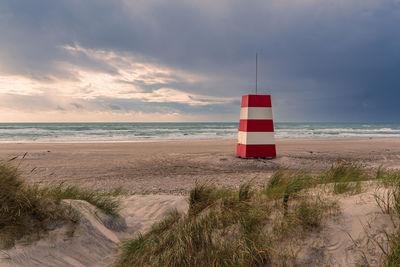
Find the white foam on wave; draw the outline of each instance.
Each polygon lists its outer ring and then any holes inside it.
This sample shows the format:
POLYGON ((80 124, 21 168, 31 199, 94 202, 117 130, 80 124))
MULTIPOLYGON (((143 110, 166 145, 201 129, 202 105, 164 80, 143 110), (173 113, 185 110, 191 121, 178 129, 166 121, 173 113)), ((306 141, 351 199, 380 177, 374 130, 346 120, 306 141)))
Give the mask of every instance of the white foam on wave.
MULTIPOLYGON (((212 123, 160 124, 156 123, 142 124, 125 124, 70 124, 26 125, 17 125, 9 124, 0 126, 0 142, 5 143, 26 142, 35 142, 44 143, 51 142, 62 143, 83 142, 87 143, 92 142, 127 142, 162 141, 191 140, 213 140, 236 139, 238 130, 238 123, 212 123)), ((366 138, 370 137, 383 138, 387 137, 394 138, 400 138, 400 124, 350 124, 343 126, 344 124, 327 123, 321 124, 303 123, 277 123, 275 129, 275 135, 277 139, 313 139, 354 138, 366 138)))

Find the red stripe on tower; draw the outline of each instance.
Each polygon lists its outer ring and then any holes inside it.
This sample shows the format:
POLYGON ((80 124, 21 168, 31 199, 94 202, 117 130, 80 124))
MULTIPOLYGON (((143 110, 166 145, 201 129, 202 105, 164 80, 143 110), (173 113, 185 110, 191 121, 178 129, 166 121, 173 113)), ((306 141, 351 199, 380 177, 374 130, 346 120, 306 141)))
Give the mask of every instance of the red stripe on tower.
POLYGON ((271 96, 269 95, 246 95, 242 96, 242 103, 241 107, 272 107, 271 104, 271 96))
POLYGON ((236 155, 244 158, 257 157, 272 158, 276 157, 276 151, 274 137, 274 130, 272 114, 271 95, 246 95, 242 96, 242 100, 237 149, 236 155))
POLYGON ((273 120, 249 120, 241 119, 239 125, 239 131, 248 132, 274 132, 273 120))

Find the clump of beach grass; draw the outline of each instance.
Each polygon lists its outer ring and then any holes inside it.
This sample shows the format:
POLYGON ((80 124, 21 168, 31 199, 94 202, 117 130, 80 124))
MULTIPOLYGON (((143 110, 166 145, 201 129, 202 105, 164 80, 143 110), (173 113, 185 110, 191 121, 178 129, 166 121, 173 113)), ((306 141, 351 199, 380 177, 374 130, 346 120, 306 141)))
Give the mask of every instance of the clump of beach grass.
POLYGON ((18 168, 6 162, 0 162, 0 248, 5 248, 13 246, 15 241, 25 236, 32 236, 37 235, 60 224, 67 223, 76 223, 79 219, 77 213, 70 207, 62 202, 63 199, 75 199, 84 200, 92 204, 108 214, 117 215, 119 205, 118 201, 106 194, 79 188, 74 186, 64 186, 64 185, 40 187, 36 185, 32 185, 26 184, 19 173, 18 168))
MULTIPOLYGON (((189 210, 186 216, 173 211, 165 219, 157 224, 148 232, 123 244, 121 257, 115 266, 260 266, 271 265, 271 263, 292 264, 296 261, 296 253, 285 250, 288 241, 293 241, 309 232, 319 228, 325 217, 337 207, 330 201, 312 197, 303 198, 289 207, 285 213, 281 206, 277 205, 266 195, 265 191, 253 190, 250 183, 246 183, 236 190, 217 187, 209 184, 197 184, 190 194, 189 201, 189 210)), ((284 198, 285 192, 297 192, 297 189, 270 189, 277 194, 273 197, 278 198, 278 191, 282 191, 280 198, 284 198)), ((289 188, 298 188, 293 183, 288 183, 289 188)))
POLYGON ((352 195, 361 193, 362 189, 361 183, 365 181, 370 181, 376 178, 368 174, 364 169, 358 162, 354 162, 342 160, 339 159, 336 163, 331 166, 331 168, 315 177, 314 184, 318 185, 320 184, 331 185, 333 184, 332 192, 335 194, 347 194, 352 195))
POLYGON ((49 197, 57 202, 63 199, 79 200, 83 200, 93 205, 105 213, 113 216, 117 216, 120 208, 120 201, 114 197, 118 196, 118 190, 110 192, 104 192, 97 190, 91 190, 82 188, 75 186, 67 186, 62 184, 55 186, 47 186, 43 187, 33 186, 28 189, 31 190, 35 193, 45 197, 49 197))
POLYGON ((361 164, 356 161, 349 161, 338 159, 337 162, 332 165, 327 171, 323 172, 317 177, 317 181, 321 183, 344 182, 349 182, 366 181, 374 178, 368 174, 364 169, 361 164))
MULTIPOLYGON (((321 230, 327 217, 340 213, 340 208, 333 195, 342 194, 361 194, 363 182, 382 183, 388 186, 397 185, 400 189, 400 175, 396 173, 386 173, 381 168, 376 176, 370 174, 357 162, 339 160, 328 169, 320 173, 313 173, 306 171, 295 171, 283 168, 276 171, 269 180, 265 187, 260 190, 253 190, 250 183, 243 184, 238 190, 221 188, 208 184, 197 185, 190 193, 188 215, 183 215, 173 211, 164 220, 157 224, 148 232, 124 243, 121 248, 121 256, 115 265, 118 267, 127 266, 241 266, 296 265, 298 252, 301 248, 299 241, 310 233, 321 230), (329 191, 333 194, 329 197, 329 191)), ((400 248, 398 234, 392 241, 392 249, 388 261, 398 262, 400 248)))
POLYGON ((385 256, 383 265, 389 267, 400 266, 400 230, 399 226, 400 218, 400 171, 394 170, 388 170, 381 166, 380 166, 376 174, 376 178, 386 190, 381 190, 384 192, 378 193, 378 189, 374 196, 377 203, 381 209, 382 213, 390 215, 391 218, 394 225, 397 229, 396 233, 392 234, 384 232, 389 243, 389 248, 387 251, 382 245, 381 247, 382 251, 385 256))
POLYGON ((376 176, 376 180, 377 178, 381 182, 384 187, 391 187, 393 188, 400 187, 400 171, 390 170, 385 169, 382 165, 378 169, 376 176))
POLYGON ((347 193, 351 195, 357 194, 361 193, 362 189, 360 180, 356 182, 342 182, 334 183, 333 189, 333 193, 336 194, 343 194, 347 193))
POLYGON ((376 178, 371 176, 363 169, 361 165, 356 162, 351 162, 339 159, 327 170, 320 173, 314 174, 303 170, 295 171, 284 168, 277 170, 270 178, 263 192, 271 199, 283 198, 284 203, 288 202, 290 197, 295 197, 297 193, 305 189, 325 186, 332 189, 333 194, 342 194, 346 193, 353 194, 357 194, 361 192, 361 182, 373 180, 376 178))

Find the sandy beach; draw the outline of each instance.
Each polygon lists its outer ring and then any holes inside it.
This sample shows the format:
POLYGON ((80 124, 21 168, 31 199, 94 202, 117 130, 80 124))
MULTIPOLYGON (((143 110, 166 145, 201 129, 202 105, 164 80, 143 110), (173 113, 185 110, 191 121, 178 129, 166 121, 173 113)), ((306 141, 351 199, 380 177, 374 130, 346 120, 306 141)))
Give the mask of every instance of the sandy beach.
POLYGON ((236 187, 243 183, 252 180, 254 185, 263 186, 273 171, 283 167, 318 171, 328 167, 339 158, 355 160, 360 161, 367 169, 374 170, 381 165, 390 168, 400 168, 400 139, 347 139, 345 140, 280 140, 276 141, 278 157, 274 159, 242 159, 235 156, 236 140, 188 141, 126 143, 7 143, 0 144, 0 159, 5 160, 18 156, 22 157, 26 153, 26 157, 20 162, 20 169, 29 181, 33 183, 50 184, 64 183, 105 190, 121 187, 131 193, 145 193, 185 195, 198 182, 209 181, 221 186, 236 187))
MULTIPOLYGON (((235 140, 125 143, 0 143, 0 158, 5 161, 18 156, 13 162, 18 165, 23 177, 31 183, 50 184, 71 184, 93 189, 108 190, 120 187, 127 193, 121 199, 122 203, 121 218, 116 220, 103 215, 87 202, 76 200, 69 203, 82 215, 73 238, 65 238, 66 227, 55 229, 38 242, 29 245, 21 244, 5 252, 6 257, 0 258, 2 266, 25 266, 35 262, 43 266, 53 266, 57 263, 61 266, 104 266, 112 264, 118 257, 118 249, 120 242, 144 232, 163 217, 166 212, 174 208, 184 213, 188 210, 187 195, 197 182, 209 181, 219 186, 235 188, 250 180, 255 187, 265 185, 272 173, 280 168, 318 172, 328 168, 340 158, 359 162, 368 171, 375 172, 379 166, 400 170, 400 139, 348 139, 344 140, 277 140, 278 157, 274 159, 242 159, 235 156, 235 140), (90 244, 90 250, 86 244, 90 244)), ((375 188, 366 188, 362 193, 351 196, 341 196, 336 198, 341 208, 340 216, 328 219, 323 229, 312 234, 302 242, 304 250, 298 255, 300 261, 306 264, 317 264, 336 266, 355 265, 363 254, 369 263, 378 264, 381 260, 381 250, 370 242, 370 236, 383 239, 382 230, 393 232, 395 228, 389 215, 383 214, 374 197, 375 188)))

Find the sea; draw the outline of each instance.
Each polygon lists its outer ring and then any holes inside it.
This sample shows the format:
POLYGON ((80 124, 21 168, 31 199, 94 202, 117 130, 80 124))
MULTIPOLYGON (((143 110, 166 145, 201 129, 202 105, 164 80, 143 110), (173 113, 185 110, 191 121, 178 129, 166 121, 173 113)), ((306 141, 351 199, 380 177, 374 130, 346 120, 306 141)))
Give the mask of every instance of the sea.
MULTIPOLYGON (((187 122, 183 123, 0 123, 0 143, 26 143, 30 142, 45 143, 49 142, 60 143, 84 142, 88 143, 97 142, 132 142, 155 141, 194 140, 220 140, 237 139, 238 123, 226 122, 187 122)), ((276 139, 338 139, 361 138, 400 138, 400 123, 342 123, 274 122, 276 139)))

